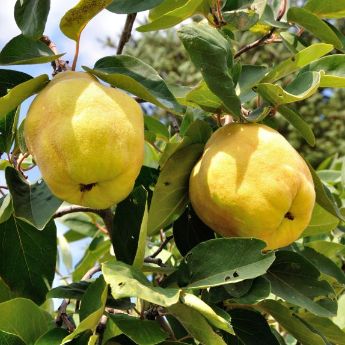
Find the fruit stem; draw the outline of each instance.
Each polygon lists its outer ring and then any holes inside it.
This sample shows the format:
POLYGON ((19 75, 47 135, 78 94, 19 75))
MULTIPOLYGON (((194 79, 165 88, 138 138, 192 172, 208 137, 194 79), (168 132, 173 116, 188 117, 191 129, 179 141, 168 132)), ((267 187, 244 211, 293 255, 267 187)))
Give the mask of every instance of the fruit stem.
POLYGON ((75 54, 74 57, 72 65, 72 71, 75 71, 78 58, 79 54, 80 38, 79 36, 76 42, 75 54))

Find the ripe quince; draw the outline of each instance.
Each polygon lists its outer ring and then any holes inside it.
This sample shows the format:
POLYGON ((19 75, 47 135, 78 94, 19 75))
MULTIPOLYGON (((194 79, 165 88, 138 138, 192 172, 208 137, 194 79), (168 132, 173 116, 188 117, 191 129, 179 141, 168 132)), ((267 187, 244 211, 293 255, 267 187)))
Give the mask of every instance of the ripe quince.
POLYGON ((103 85, 88 73, 67 71, 59 74, 41 91, 31 104, 25 121, 24 134, 27 147, 36 162, 47 185, 56 196, 70 203, 99 209, 103 209, 119 202, 128 196, 133 187, 142 165, 144 152, 144 131, 143 116, 141 108, 130 96, 119 90, 103 85))
POLYGON ((223 236, 229 237, 234 236, 259 238, 267 243, 266 251, 286 246, 298 239, 309 223, 315 201, 315 192, 312 177, 307 164, 283 136, 273 129, 261 124, 229 124, 217 130, 211 137, 206 145, 203 155, 191 173, 189 190, 192 206, 202 221, 215 231, 223 236))

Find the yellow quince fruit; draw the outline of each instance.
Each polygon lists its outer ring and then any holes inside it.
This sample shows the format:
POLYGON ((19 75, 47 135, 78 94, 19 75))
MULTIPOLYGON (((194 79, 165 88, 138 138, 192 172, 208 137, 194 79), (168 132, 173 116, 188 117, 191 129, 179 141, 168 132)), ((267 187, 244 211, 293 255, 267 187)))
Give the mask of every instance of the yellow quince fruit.
POLYGON ((315 201, 315 192, 312 177, 307 164, 283 136, 273 129, 261 124, 229 124, 217 130, 211 137, 206 145, 203 155, 191 173, 189 192, 192 205, 195 211, 202 221, 216 232, 227 237, 236 236, 259 238, 267 243, 266 250, 287 246, 298 238, 309 223, 315 201))
POLYGON ((131 191, 143 163, 144 147, 144 128, 142 111, 139 105, 128 95, 114 88, 104 86, 88 73, 67 71, 59 74, 41 91, 31 104, 25 121, 24 134, 26 143, 29 151, 33 156, 47 185, 56 196, 70 203, 98 209, 104 209, 125 199, 131 191))

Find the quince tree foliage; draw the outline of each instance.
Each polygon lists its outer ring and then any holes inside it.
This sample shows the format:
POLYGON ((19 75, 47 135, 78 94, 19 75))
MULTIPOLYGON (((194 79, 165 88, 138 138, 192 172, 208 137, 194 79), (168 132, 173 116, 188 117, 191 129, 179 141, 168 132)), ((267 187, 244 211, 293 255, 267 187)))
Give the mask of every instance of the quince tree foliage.
POLYGON ((45 29, 50 6, 50 0, 16 0, 13 17, 22 33, 9 41, 0 52, 0 161, 6 182, 0 188, 0 344, 205 344, 307 344, 345 344, 344 202, 345 158, 327 155, 315 171, 271 125, 278 112, 295 130, 297 135, 317 152, 317 140, 310 126, 296 110, 295 104, 314 96, 320 88, 345 88, 345 37, 333 23, 345 16, 345 0, 309 0, 292 7, 287 1, 251 0, 81 0, 61 18, 60 29, 67 39, 75 41, 75 55, 70 67, 45 29), (164 80, 154 68, 134 56, 121 54, 129 38, 137 13, 148 11, 148 21, 135 29, 143 34, 176 27, 187 55, 202 80, 195 85, 174 85, 164 80), (127 17, 115 54, 79 67, 77 61, 83 50, 80 38, 87 23, 102 11, 107 11, 127 17), (242 57, 258 52, 263 44, 284 47, 286 53, 264 65, 244 64, 242 57), (80 261, 73 266, 71 246, 81 240, 88 244, 80 261), (173 126, 150 116, 150 104, 169 113, 173 126), (31 64, 44 64, 48 74, 30 75, 31 64), (21 104, 36 93, 36 97, 26 115, 21 110, 21 104), (42 172, 42 178, 33 181, 31 169, 42 172), (68 228, 63 235, 56 233, 59 222, 68 228), (27 65, 26 73, 15 70, 16 65, 27 65), (314 38, 306 43, 304 33, 314 38), (199 23, 188 20, 198 15, 199 23), (106 185, 96 193, 102 180, 106 185), (66 204, 77 199, 79 204, 66 204))

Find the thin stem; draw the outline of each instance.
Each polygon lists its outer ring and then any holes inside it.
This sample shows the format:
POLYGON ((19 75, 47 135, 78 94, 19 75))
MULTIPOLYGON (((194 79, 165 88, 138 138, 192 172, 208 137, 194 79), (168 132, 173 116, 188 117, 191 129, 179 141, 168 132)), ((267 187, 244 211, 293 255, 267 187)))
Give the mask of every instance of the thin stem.
POLYGON ((94 213, 98 215, 102 216, 102 214, 103 210, 96 209, 80 206, 70 206, 68 207, 67 207, 57 211, 54 215, 53 218, 58 218, 63 216, 67 214, 79 212, 87 212, 94 213))
POLYGON ((29 155, 29 153, 24 153, 26 154, 23 154, 21 158, 18 160, 17 165, 17 170, 26 178, 27 178, 24 173, 21 167, 21 166, 23 162, 29 155))
POLYGON ((98 264, 96 264, 96 265, 86 272, 84 276, 83 276, 81 280, 84 281, 92 278, 94 274, 95 274, 101 271, 101 266, 98 264))
POLYGON ((126 44, 130 39, 133 26, 134 23, 137 15, 137 13, 131 13, 133 14, 128 14, 126 20, 120 39, 117 50, 117 55, 121 55, 126 44))
POLYGON ((166 239, 162 242, 157 250, 151 255, 150 256, 151 258, 155 258, 156 257, 161 253, 164 248, 174 236, 173 235, 169 235, 171 236, 166 237, 166 239))
POLYGON ((72 65, 72 71, 75 71, 76 67, 79 54, 80 40, 80 38, 78 38, 78 41, 77 39, 76 44, 75 53, 72 65))
POLYGON ((104 222, 106 228, 107 230, 111 241, 112 239, 113 221, 114 217, 113 213, 110 208, 108 209, 102 210, 100 211, 100 215, 102 218, 104 222))

